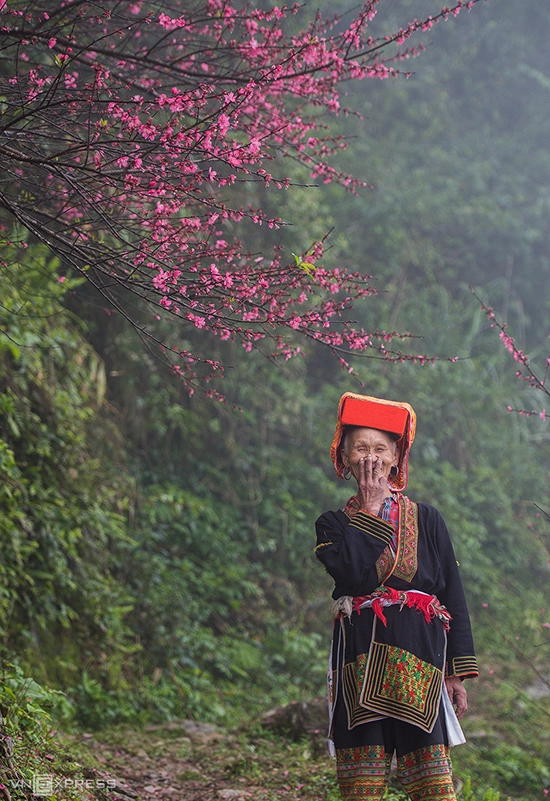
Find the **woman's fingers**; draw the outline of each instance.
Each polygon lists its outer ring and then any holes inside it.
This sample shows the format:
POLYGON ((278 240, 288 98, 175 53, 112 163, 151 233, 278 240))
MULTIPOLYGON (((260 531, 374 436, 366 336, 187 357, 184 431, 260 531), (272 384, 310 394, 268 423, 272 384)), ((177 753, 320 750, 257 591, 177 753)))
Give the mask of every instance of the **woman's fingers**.
POLYGON ((459 678, 454 676, 446 678, 445 682, 448 694, 452 704, 455 706, 457 718, 461 720, 468 708, 467 699, 467 694, 466 689, 459 678))
POLYGON ((380 475, 382 471, 382 461, 377 457, 375 458, 370 455, 360 458, 360 473, 361 477, 366 479, 380 475))
POLYGON ((368 455, 367 459, 369 460, 367 473, 368 473, 374 478, 379 478, 382 472, 382 461, 377 457, 375 458, 368 455))

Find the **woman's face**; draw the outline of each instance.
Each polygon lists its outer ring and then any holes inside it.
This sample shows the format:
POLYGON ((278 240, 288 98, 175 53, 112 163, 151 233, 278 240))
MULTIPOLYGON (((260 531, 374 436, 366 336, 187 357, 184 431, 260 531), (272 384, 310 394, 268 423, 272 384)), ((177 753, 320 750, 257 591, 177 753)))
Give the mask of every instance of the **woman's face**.
POLYGON ((345 466, 350 468, 353 475, 357 481, 359 477, 359 467, 360 461, 370 455, 372 459, 372 467, 376 467, 375 463, 378 459, 384 477, 388 478, 392 467, 397 466, 398 458, 396 444, 389 435, 382 431, 370 428, 357 428, 351 430, 346 436, 342 453, 342 460, 345 466))

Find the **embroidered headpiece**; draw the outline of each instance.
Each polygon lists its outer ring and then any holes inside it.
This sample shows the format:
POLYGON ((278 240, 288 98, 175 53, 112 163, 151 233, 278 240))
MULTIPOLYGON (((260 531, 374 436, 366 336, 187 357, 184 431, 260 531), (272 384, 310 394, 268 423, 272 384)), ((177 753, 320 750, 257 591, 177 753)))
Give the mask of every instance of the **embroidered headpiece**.
POLYGON ((345 426, 350 425, 372 428, 396 434, 399 438, 396 445, 399 456, 396 476, 390 475, 388 482, 391 490, 402 491, 407 486, 408 474, 408 454, 414 439, 416 428, 416 414, 409 404, 371 397, 348 392, 340 398, 337 423, 331 450, 331 456, 337 475, 343 479, 347 471, 343 463, 341 453, 342 434, 345 426))

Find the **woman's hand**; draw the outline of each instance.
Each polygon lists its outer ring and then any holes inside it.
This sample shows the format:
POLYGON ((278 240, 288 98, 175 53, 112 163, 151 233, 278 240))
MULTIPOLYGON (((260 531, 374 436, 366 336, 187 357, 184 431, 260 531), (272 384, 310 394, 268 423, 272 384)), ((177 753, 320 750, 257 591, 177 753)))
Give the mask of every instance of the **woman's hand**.
POLYGON ((373 515, 377 515, 382 504, 385 498, 388 494, 388 488, 387 479, 382 470, 382 460, 369 454, 361 458, 358 465, 359 476, 357 477, 358 489, 357 497, 360 504, 360 508, 368 512, 373 515))
POLYGON ((452 704, 455 707, 457 718, 461 719, 467 711, 467 692, 460 678, 456 676, 445 678, 446 689, 452 704))

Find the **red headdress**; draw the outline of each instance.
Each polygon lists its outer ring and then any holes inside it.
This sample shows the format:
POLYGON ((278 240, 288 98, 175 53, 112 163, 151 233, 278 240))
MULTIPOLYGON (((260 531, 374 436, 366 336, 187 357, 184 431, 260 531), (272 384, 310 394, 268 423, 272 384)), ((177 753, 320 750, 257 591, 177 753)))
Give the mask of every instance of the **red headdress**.
POLYGON ((389 475, 388 484, 392 490, 401 491, 407 486, 408 474, 408 454, 414 439, 416 428, 416 414, 409 404, 371 397, 348 392, 341 397, 339 404, 337 424, 331 450, 331 456, 336 472, 340 478, 344 478, 346 471, 341 455, 341 441, 344 426, 351 425, 371 428, 393 433, 399 436, 397 443, 397 449, 399 456, 396 476, 389 475))

